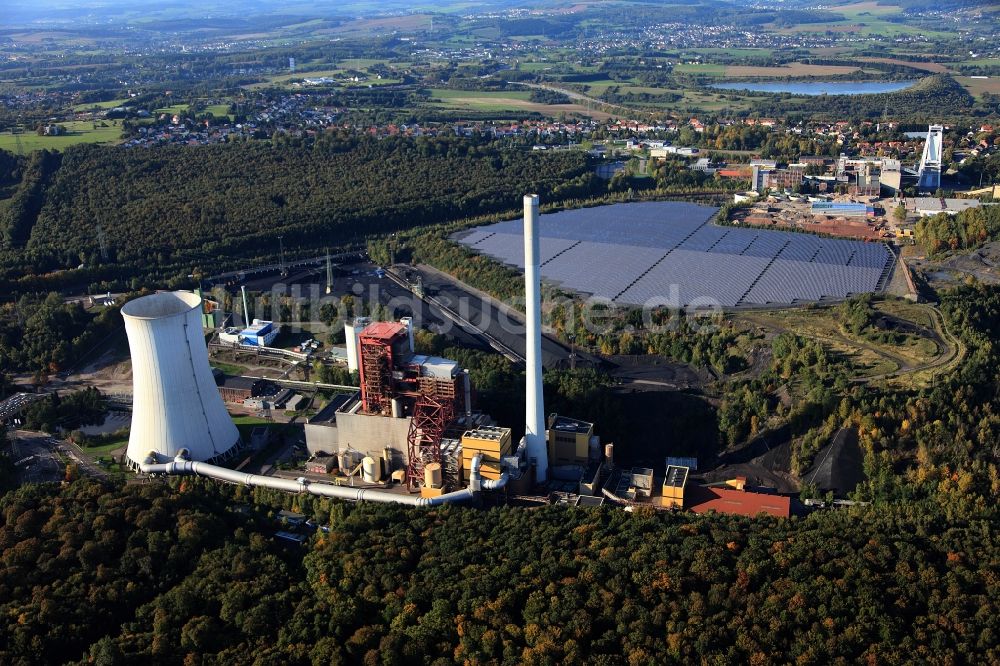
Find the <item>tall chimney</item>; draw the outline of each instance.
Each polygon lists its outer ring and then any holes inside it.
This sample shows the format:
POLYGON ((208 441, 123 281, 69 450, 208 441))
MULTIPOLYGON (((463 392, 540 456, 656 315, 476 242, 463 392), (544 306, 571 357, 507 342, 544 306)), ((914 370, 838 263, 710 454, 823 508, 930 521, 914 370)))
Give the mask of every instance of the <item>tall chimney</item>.
POLYGON ((243 312, 244 326, 247 327, 250 325, 249 313, 247 300, 246 289, 244 284, 241 288, 243 303, 243 312))
POLYGON ((547 446, 545 433, 541 346, 541 317, 538 216, 538 195, 524 195, 524 235, 526 319, 526 454, 529 459, 534 459, 536 466, 536 479, 539 483, 547 481, 548 471, 547 446))

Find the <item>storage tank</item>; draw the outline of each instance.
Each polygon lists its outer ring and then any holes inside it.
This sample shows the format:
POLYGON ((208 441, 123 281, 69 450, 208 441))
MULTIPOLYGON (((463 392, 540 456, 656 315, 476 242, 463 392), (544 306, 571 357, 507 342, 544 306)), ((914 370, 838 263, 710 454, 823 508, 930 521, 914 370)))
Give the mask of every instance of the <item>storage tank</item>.
POLYGON ((442 487, 442 471, 440 463, 433 462, 427 464, 424 469, 424 473, 425 477, 424 482, 425 486, 436 489, 442 487))
POLYGON ((609 463, 613 463, 614 457, 614 443, 607 443, 604 448, 605 459, 609 463))
POLYGON ((130 347, 133 378, 133 409, 127 457, 134 464, 142 463, 152 451, 159 463, 172 460, 180 450, 187 449, 191 461, 206 461, 222 457, 240 442, 240 434, 228 413, 216 385, 209 362, 202 326, 202 298, 195 293, 178 291, 157 293, 130 301, 121 310, 130 347))
POLYGON ((378 483, 381 479, 380 460, 370 456, 365 456, 362 461, 362 480, 368 483, 378 483))
POLYGON ((386 476, 390 476, 393 470, 393 453, 391 447, 384 447, 382 456, 383 460, 383 468, 386 476))
POLYGON ((404 416, 403 411, 403 404, 401 399, 397 397, 391 399, 391 416, 394 418, 401 418, 404 416))

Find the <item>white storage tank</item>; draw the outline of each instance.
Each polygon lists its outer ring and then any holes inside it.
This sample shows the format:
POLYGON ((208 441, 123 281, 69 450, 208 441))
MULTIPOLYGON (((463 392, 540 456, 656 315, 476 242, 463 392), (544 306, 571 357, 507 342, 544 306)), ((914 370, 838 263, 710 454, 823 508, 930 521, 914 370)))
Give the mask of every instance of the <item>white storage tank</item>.
POLYGON ((362 462, 362 479, 368 483, 377 483, 381 481, 381 462, 380 460, 370 456, 365 456, 362 462))

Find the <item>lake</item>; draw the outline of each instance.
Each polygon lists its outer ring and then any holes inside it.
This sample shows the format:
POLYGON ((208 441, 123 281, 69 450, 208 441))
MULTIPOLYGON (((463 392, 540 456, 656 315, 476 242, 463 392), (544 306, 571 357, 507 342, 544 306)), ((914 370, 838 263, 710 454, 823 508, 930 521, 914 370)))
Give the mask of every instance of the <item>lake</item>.
POLYGON ((798 95, 816 96, 821 95, 844 95, 877 94, 894 92, 908 88, 914 85, 916 81, 824 81, 796 82, 792 81, 772 82, 746 81, 748 82, 727 82, 710 85, 712 88, 728 90, 747 90, 756 92, 787 93, 798 95))

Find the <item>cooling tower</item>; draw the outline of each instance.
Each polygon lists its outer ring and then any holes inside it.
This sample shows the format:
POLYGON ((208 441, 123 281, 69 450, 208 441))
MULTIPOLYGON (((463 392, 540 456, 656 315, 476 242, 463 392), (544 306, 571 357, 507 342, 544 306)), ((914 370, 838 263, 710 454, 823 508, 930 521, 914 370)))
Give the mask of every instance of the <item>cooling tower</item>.
POLYGON ((526 426, 525 439, 527 456, 536 462, 536 480, 541 483, 547 480, 548 471, 547 445, 544 418, 543 384, 542 379, 540 282, 540 263, 538 217, 539 195, 530 194, 523 197, 524 215, 523 226, 524 238, 526 338, 526 426))
POLYGON ((206 344, 201 324, 202 299, 197 295, 187 292, 163 292, 139 298, 124 305, 122 311, 131 352, 133 379, 133 413, 127 456, 133 464, 141 464, 153 451, 159 463, 171 460, 183 449, 188 449, 190 461, 206 461, 221 457, 238 444, 240 436, 221 399, 209 364, 206 344))

